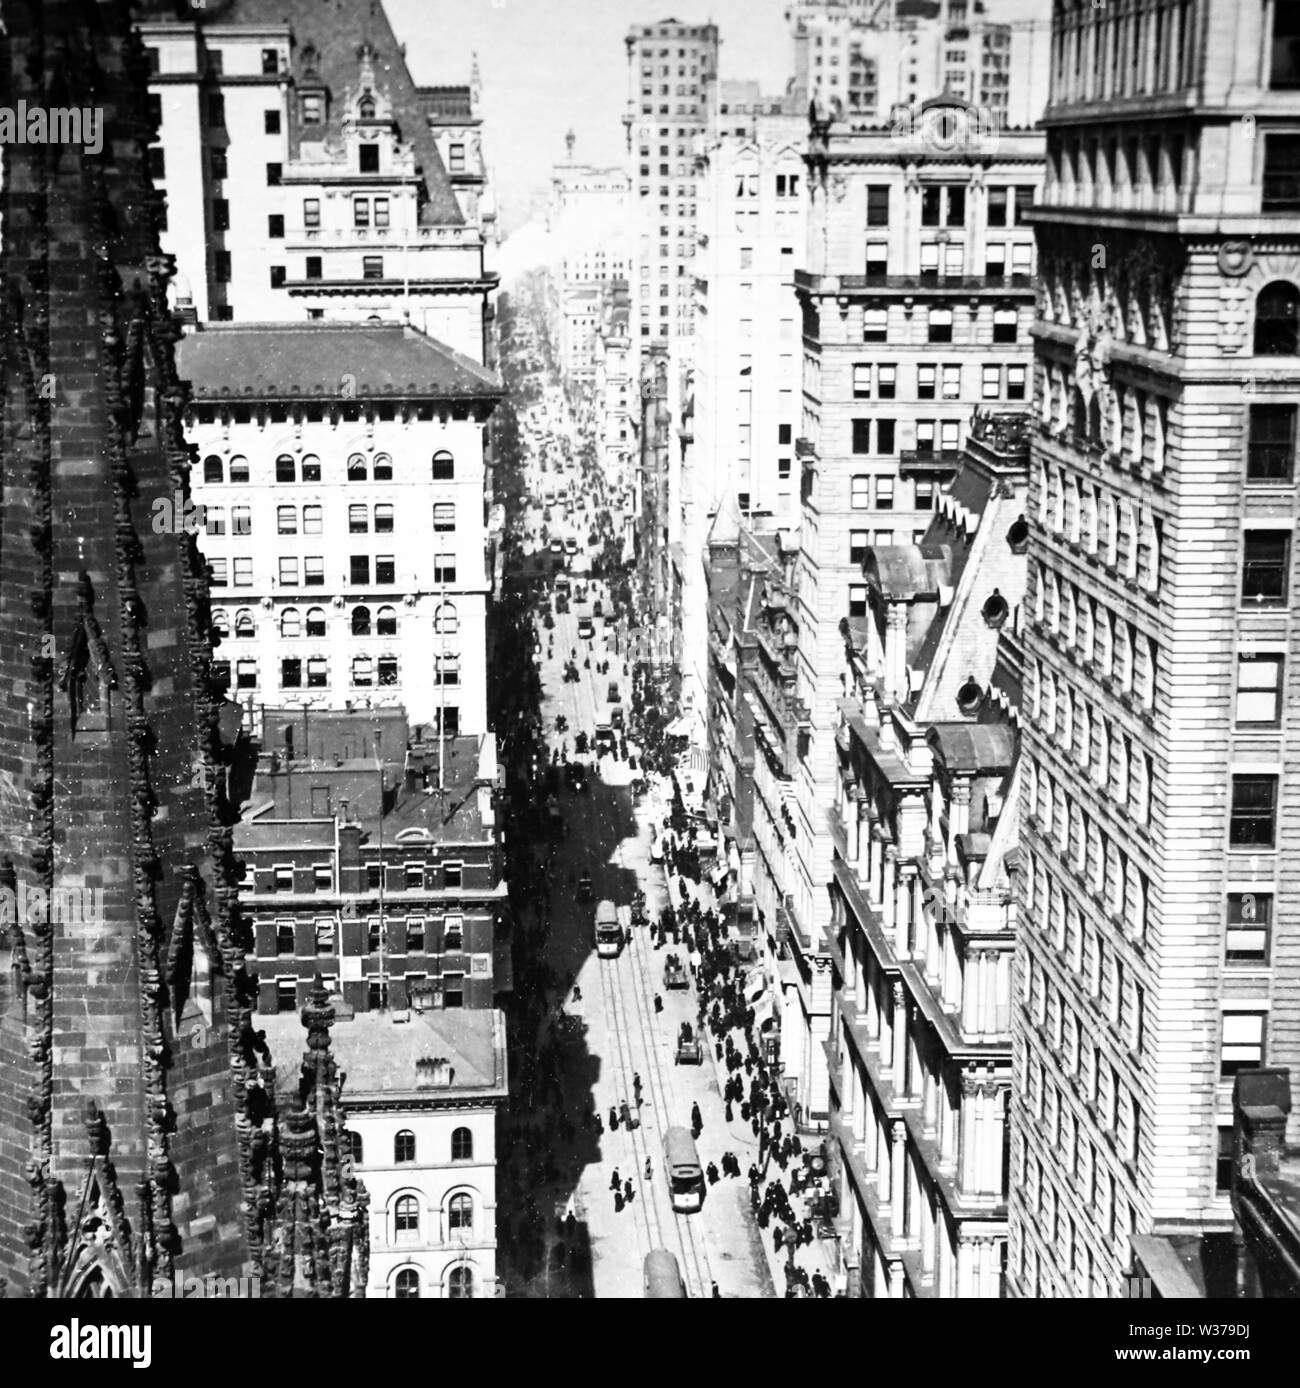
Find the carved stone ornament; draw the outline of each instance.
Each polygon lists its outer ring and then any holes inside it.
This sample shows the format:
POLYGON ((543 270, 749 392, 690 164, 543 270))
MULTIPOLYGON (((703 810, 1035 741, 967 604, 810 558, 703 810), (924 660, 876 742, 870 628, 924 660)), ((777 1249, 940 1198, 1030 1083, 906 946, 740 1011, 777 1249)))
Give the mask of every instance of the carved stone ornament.
POLYGON ((1235 278, 1245 275, 1250 269, 1253 263, 1253 250, 1249 242, 1242 240, 1224 241, 1218 252, 1218 267, 1221 274, 1235 278))
POLYGON ((1246 286, 1238 281, 1221 284, 1219 295, 1219 325, 1218 344, 1221 350, 1232 352, 1240 351, 1244 345, 1246 333, 1249 294, 1246 286))

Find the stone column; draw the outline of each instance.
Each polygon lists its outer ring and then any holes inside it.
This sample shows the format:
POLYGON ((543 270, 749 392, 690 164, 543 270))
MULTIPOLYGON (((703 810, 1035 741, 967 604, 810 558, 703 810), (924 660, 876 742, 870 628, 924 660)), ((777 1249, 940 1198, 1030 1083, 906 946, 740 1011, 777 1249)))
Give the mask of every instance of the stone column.
POLYGON ((892 989, 893 1002, 891 1063, 893 1088, 896 1096, 904 1094, 906 1066, 907 1028, 908 1017, 905 993, 902 983, 895 982, 892 989))
POLYGON ((895 929, 895 905, 893 889, 898 877, 898 852, 896 846, 889 845, 884 848, 884 865, 882 877, 881 902, 882 926, 887 934, 895 929))
POLYGON ((894 926, 894 947, 896 956, 901 959, 908 957, 908 943, 913 887, 916 878, 910 872, 906 875, 899 873, 895 878, 894 926))
POLYGON ((893 1120, 891 1127, 891 1168, 890 1221, 891 1233, 895 1239, 904 1238, 904 1222, 906 1205, 905 1184, 907 1178, 906 1145, 906 1127, 902 1120, 893 1120))

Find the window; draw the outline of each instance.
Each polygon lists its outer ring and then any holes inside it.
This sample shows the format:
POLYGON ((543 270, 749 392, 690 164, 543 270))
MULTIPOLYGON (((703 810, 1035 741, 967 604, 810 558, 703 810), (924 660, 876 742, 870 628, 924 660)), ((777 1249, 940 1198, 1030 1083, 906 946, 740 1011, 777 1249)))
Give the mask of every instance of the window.
POLYGON ((870 477, 866 475, 856 475, 851 480, 851 505, 853 509, 868 509, 870 505, 870 477))
POLYGON ((370 224, 370 199, 366 197, 355 197, 353 201, 354 223, 355 228, 368 228, 370 224))
POLYGON ((383 686, 392 686, 398 684, 398 662, 395 657, 381 656, 377 662, 378 685, 383 686))
POLYGON ((367 533, 369 528, 369 510, 365 504, 351 504, 348 508, 349 533, 367 533))
POLYGON ((1018 327, 1017 311, 1013 308, 994 309, 993 320, 993 343, 1013 343, 1017 341, 1018 327))
POLYGON ((326 633, 326 615, 324 609, 319 607, 315 607, 308 610, 306 618, 306 634, 307 638, 318 637, 324 637, 326 633))
POLYGON ((876 510, 892 510, 894 506, 894 479, 890 477, 879 477, 876 482, 876 510))
POLYGON ((884 343, 887 339, 887 310, 883 308, 869 308, 864 311, 863 326, 863 341, 884 343))
POLYGON ((426 932, 426 922, 424 916, 412 916, 407 918, 406 935, 407 947, 408 951, 421 951, 425 950, 426 932))
POLYGON ((443 946, 445 950, 454 952, 463 950, 463 914, 448 914, 444 920, 444 929, 443 946))
POLYGON ((368 466, 366 458, 361 454, 352 454, 347 460, 347 481, 352 482, 366 481, 368 477, 368 466))
POLYGON ((849 589, 849 610, 848 614, 850 618, 861 618, 867 616, 867 589, 865 585, 851 585, 849 589))
POLYGON ((470 1267, 462 1265, 452 1269, 448 1276, 447 1293, 449 1299, 472 1299, 474 1292, 474 1280, 473 1271, 470 1267))
POLYGON ((456 579, 456 560, 453 554, 436 554, 434 561, 434 582, 439 583, 454 583, 456 579))
POLYGON ((383 264, 383 258, 379 256, 363 256, 363 280, 380 280, 384 279, 383 264))
POLYGON ((369 636, 371 632, 371 613, 369 608, 365 606, 358 606, 351 612, 351 635, 356 636, 369 636))
POLYGON ((247 505, 235 505, 231 511, 231 533, 235 535, 251 535, 251 508, 247 505))
POLYGON ((453 503, 436 503, 433 508, 433 528, 435 532, 450 532, 455 530, 455 507, 453 503))
POLYGON ((389 198, 385 197, 375 197, 374 202, 374 224, 376 228, 387 229, 390 224, 389 198))
MULTIPOLYGON (((396 1242, 414 1242, 418 1240, 419 1232, 419 1215, 417 1198, 412 1195, 404 1195, 397 1198, 394 1207, 394 1236, 396 1242)), ((398 1134, 398 1142, 404 1137, 410 1137, 413 1145, 413 1137, 410 1133, 398 1134)), ((404 1159, 398 1156, 399 1161, 404 1159)))
POLYGON ((1006 395, 1009 400, 1023 401, 1026 397, 1026 367, 1017 365, 1007 366, 1007 374, 1006 395))
MULTIPOLYGON (((305 262, 305 278, 310 281, 322 279, 322 259, 318 256, 307 256, 305 262)), ((317 315, 319 311, 309 310, 309 316, 317 315)))
POLYGON ((396 1275, 394 1281, 394 1299, 420 1299, 420 1279, 419 1272, 412 1268, 402 1268, 396 1275))
POLYGON ((302 661, 298 658, 284 658, 281 662, 281 687, 286 689, 295 688, 300 688, 302 683, 302 661))
POLYGON ((870 419, 853 419, 852 424, 852 453, 857 454, 867 454, 871 452, 870 441, 870 419))
POLYGON ((281 113, 277 110, 266 110, 264 114, 264 133, 272 135, 281 133, 281 113))
POLYGON ((1300 210, 1300 136, 1289 134, 1267 134, 1265 144, 1261 207, 1264 212, 1291 211, 1300 210))
POLYGON ((436 657, 435 683, 443 685, 459 685, 459 655, 450 654, 443 656, 436 657))
POLYGON ((350 581, 353 586, 369 586, 370 580, 370 560, 368 555, 352 555, 350 559, 350 581))
POLYGON ((959 364, 945 364, 942 369, 942 395, 945 400, 960 398, 961 390, 961 369, 959 364))
POLYGON ((1271 605, 1283 605, 1287 602, 1290 559, 1290 537, 1288 532, 1277 530, 1246 530, 1244 537, 1244 546, 1241 589, 1242 604, 1271 605))
POLYGON ((868 531, 850 531, 850 542, 849 563, 860 567, 865 561, 869 540, 868 531))
POLYGON ((441 450, 433 455, 432 464, 432 476, 434 481, 449 481, 454 479, 454 464, 453 455, 445 450, 441 450))
POLYGON ((320 229, 320 200, 315 198, 306 198, 303 203, 303 220, 305 229, 320 229))
POLYGON ((296 948, 294 922, 290 919, 279 919, 276 923, 276 951, 278 956, 291 956, 295 954, 296 948))
POLYGON ((444 989, 444 1007, 449 1009, 464 1007, 463 992, 464 972, 448 972, 444 971, 443 975, 444 989))
POLYGON ((934 399, 936 395, 937 367, 929 364, 919 364, 917 371, 917 394, 919 399, 934 399))
POLYGON ((879 399, 894 399, 896 394, 896 379, 897 369, 893 364, 880 364, 877 369, 877 382, 879 399))
POLYGON ((1277 727, 1280 723, 1283 656, 1279 654, 1239 655, 1237 665, 1236 720, 1237 726, 1277 727))
POLYGON ((436 635, 456 635, 458 630, 458 613, 454 605, 450 603, 444 603, 436 609, 434 616, 434 629, 436 635))
POLYGON ((1263 404, 1250 407, 1246 477, 1248 481, 1288 482, 1292 479, 1295 450, 1297 405, 1293 404, 1263 404))
POLYGON ((1270 938, 1273 897, 1271 893, 1229 892, 1227 898, 1227 921, 1225 955, 1226 962, 1242 964, 1268 964, 1270 955, 1270 938))
POLYGON ((237 687, 243 689, 257 688, 257 662, 253 660, 241 660, 236 663, 236 681, 237 687))
POLYGON ((224 250, 214 250, 214 279, 220 283, 229 283, 232 278, 232 267, 231 252, 224 250))
POLYGON ((235 587, 251 587, 253 582, 252 557, 236 557, 233 562, 233 583, 235 587))
POLYGON ((1244 1069, 1260 1067, 1264 1062, 1267 1013, 1260 1011, 1229 1011, 1224 1013, 1220 1058, 1220 1076, 1232 1076, 1244 1069))
POLYGON ((374 516, 374 528, 376 533, 392 533, 394 529, 394 509, 391 503, 380 503, 375 505, 374 516))
POLYGON ((278 561, 278 582, 281 587, 298 586, 298 559, 293 557, 281 557, 278 561))
POLYGON ((308 676, 307 683, 309 688, 325 688, 328 684, 328 667, 327 660, 323 657, 313 657, 308 660, 308 676))
POLYGON ((298 534, 298 523, 297 508, 291 505, 277 506, 277 534, 298 534))
POLYGON ((1275 281, 1265 286, 1257 296, 1254 338, 1254 352, 1258 355, 1295 355, 1300 349, 1300 289, 1287 281, 1275 281))
POLYGON ((278 162, 268 162, 265 167, 266 171, 266 181, 268 186, 280 186, 282 177, 282 164, 278 162))
POLYGON ((982 369, 982 398, 986 400, 999 398, 1001 391, 1001 368, 996 365, 984 365, 982 369))
POLYGON ((225 128, 225 116, 224 97, 219 93, 210 93, 207 100, 208 124, 213 127, 218 129, 225 128))
POLYGON ((951 309, 943 308, 931 308, 929 312, 928 339, 930 343, 946 343, 952 341, 952 334, 953 314, 951 309))
POLYGON ((1232 777, 1232 800, 1229 839, 1230 845, 1236 847, 1272 847, 1274 843, 1278 777, 1274 775, 1240 774, 1232 777))
POLYGON ((396 609, 390 606, 383 606, 378 609, 376 625, 376 631, 379 636, 395 636, 397 632, 397 624, 396 609))
POLYGON ((372 144, 359 145, 359 171, 363 173, 378 173, 380 168, 380 152, 378 144, 372 144))
POLYGON ((459 1127, 453 1131, 451 1143, 451 1160, 456 1161, 468 1161, 473 1159, 473 1136, 471 1130, 466 1127, 459 1127))
POLYGON ((451 1197, 448 1203, 448 1231, 471 1231, 473 1227, 473 1205, 471 1197, 467 1194, 459 1193, 451 1197))
POLYGON ((868 241, 866 249, 866 274, 869 279, 881 279, 886 277, 888 272, 888 242, 868 241))
POLYGON ((351 669, 351 682, 354 687, 366 688, 373 685, 373 662, 369 656, 361 655, 353 658, 351 669))
POLYGON ((414 1163, 416 1155, 415 1134, 409 1130, 401 1130, 396 1135, 394 1141, 394 1164, 414 1163))
POLYGON ((291 1012, 295 1010, 297 1005, 297 983, 295 978, 279 978, 276 984, 276 992, 277 1010, 281 1012, 291 1012))
MULTIPOLYGON (((304 534, 321 534, 323 529, 323 508, 318 504, 308 504, 303 507, 302 516, 302 529, 304 534)), ((306 464, 304 464, 304 473, 306 470, 306 464)))
POLYGON ((395 557, 390 555, 380 555, 375 558, 375 579, 376 585, 391 585, 395 583, 395 557))

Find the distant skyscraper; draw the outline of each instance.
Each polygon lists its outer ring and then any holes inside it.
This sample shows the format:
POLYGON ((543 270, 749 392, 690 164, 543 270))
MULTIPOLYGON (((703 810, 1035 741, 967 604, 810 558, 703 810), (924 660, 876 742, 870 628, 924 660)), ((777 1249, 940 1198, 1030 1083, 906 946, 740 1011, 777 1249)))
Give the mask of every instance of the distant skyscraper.
POLYGON ((1242 7, 1231 0, 1189 0, 1127 8, 1058 7, 1052 41, 1046 184, 1036 220, 1039 272, 1026 671, 1023 842, 1015 1036, 1009 1288, 1022 1297, 1118 1294, 1127 1271, 1192 1266, 1211 1277, 1211 1257, 1160 1258, 1159 1245, 1231 1230, 1232 1088, 1236 1072, 1259 1064, 1297 1065, 1300 1028, 1299 779, 1286 753, 1300 710, 1295 664, 1296 441, 1300 394, 1300 32, 1293 6, 1242 7))

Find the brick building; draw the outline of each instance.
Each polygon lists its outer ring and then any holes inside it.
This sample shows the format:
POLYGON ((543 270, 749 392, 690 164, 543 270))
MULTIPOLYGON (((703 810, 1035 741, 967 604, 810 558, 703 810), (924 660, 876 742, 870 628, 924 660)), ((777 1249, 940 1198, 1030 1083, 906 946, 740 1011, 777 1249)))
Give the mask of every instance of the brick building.
POLYGON ((357 1012, 422 1005, 444 1009, 491 1008, 496 993, 509 987, 507 950, 497 950, 508 908, 494 804, 498 775, 494 737, 438 738, 434 730, 409 726, 402 710, 311 712, 265 709, 253 734, 258 763, 232 847, 243 868, 241 903, 254 931, 250 963, 257 973, 259 1011, 268 1014, 301 1007, 316 973, 357 1012))

